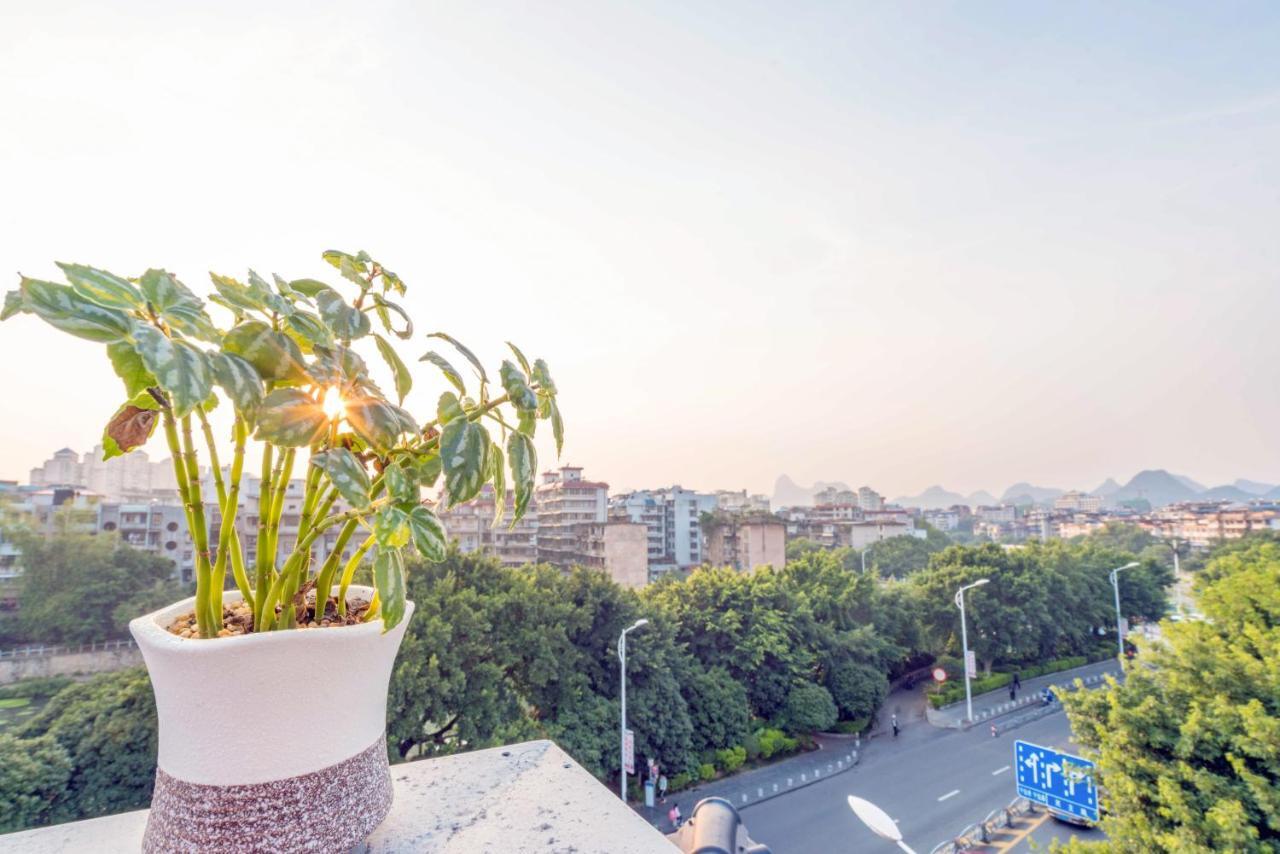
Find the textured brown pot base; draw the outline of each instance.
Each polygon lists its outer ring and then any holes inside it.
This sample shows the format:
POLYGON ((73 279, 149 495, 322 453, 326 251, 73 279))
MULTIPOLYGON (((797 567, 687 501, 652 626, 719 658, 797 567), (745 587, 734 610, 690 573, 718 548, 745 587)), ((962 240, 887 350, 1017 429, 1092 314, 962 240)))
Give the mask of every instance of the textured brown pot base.
POLYGON ((159 770, 142 848, 148 854, 177 854, 181 852, 274 852, 343 851, 365 839, 387 815, 393 798, 385 739, 380 737, 373 745, 353 757, 319 771, 287 779, 260 784, 221 786, 188 783, 159 770))

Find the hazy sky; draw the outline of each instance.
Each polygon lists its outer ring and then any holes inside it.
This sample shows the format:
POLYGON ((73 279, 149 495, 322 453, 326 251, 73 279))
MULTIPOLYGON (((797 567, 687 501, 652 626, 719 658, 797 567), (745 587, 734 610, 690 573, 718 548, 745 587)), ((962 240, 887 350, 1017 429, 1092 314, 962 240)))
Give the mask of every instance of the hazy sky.
MULTIPOLYGON (((802 482, 835 478, 897 494, 940 483, 957 490, 1002 489, 1015 480, 1086 489, 1145 467, 1166 467, 1214 485, 1240 476, 1280 482, 1280 334, 1280 7, 1266 3, 490 3, 43 3, 0 6, 0 269, 16 287, 16 272, 53 277, 55 259, 90 263, 130 275, 163 265, 204 293, 209 270, 339 278, 318 257, 323 248, 367 249, 403 276, 420 330, 448 329, 496 364, 508 337, 551 363, 569 428, 565 458, 617 488, 666 485, 768 491, 780 472, 802 482)), ((99 346, 70 338, 25 315, 0 325, 0 371, 8 403, 0 427, 0 477, 17 478, 59 446, 88 450, 123 396, 99 346)), ((410 407, 425 413, 444 384, 423 365, 410 407)), ((409 360, 430 348, 421 338, 401 349, 409 360)))

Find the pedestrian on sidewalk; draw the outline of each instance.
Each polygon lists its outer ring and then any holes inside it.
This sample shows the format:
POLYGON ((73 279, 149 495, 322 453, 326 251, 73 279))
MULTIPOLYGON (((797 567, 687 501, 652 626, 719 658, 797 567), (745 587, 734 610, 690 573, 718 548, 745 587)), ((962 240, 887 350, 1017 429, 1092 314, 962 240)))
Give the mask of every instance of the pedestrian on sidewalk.
POLYGON ((899 731, 899 724, 897 718, 896 713, 893 713, 891 720, 891 724, 893 736, 895 738, 897 738, 899 731))
POLYGON ((674 804, 668 812, 668 817, 672 825, 673 831, 679 829, 681 821, 681 816, 678 804, 674 804))
POLYGON ((665 774, 661 774, 658 780, 658 788, 660 796, 660 802, 665 804, 665 798, 669 784, 667 776, 665 774))
POLYGON ((1021 687, 1020 676, 1018 672, 1015 672, 1013 676, 1013 680, 1012 684, 1014 689, 1020 689, 1021 687))
POLYGON ((1010 701, 1016 701, 1016 691, 1017 689, 1015 684, 1011 684, 1009 689, 1010 701))

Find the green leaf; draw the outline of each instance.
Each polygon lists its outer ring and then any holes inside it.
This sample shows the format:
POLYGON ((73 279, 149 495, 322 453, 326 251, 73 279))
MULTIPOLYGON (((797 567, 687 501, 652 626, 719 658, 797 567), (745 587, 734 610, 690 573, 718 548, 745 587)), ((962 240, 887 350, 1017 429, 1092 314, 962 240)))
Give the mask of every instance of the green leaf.
POLYGON ((214 352, 210 357, 215 382, 228 393, 236 409, 249 425, 253 424, 259 407, 264 397, 264 392, 261 378, 254 366, 240 356, 225 352, 214 352))
POLYGON ((282 447, 306 447, 312 445, 323 436, 328 426, 328 421, 320 405, 300 390, 291 388, 277 389, 266 395, 258 411, 256 438, 282 447))
POLYGON ((148 269, 138 281, 142 294, 155 312, 162 314, 176 307, 183 306, 201 308, 204 302, 166 270, 159 269, 148 269))
POLYGON ((425 559, 432 562, 442 561, 447 553, 447 535, 444 525, 437 515, 424 505, 416 505, 409 513, 409 521, 414 545, 425 559))
POLYGON ((145 303, 140 292, 128 281, 108 272, 81 265, 58 262, 58 266, 62 269, 72 287, 79 295, 101 306, 129 311, 142 308, 145 303))
POLYGON ((398 548, 407 544, 411 538, 411 531, 408 512, 396 505, 389 505, 380 509, 374 517, 373 533, 379 546, 384 549, 398 548))
POLYGON ((391 463, 384 468, 382 475, 389 495, 397 502, 418 503, 421 498, 420 491, 412 475, 398 463, 391 463))
POLYGON ((457 418, 465 416, 465 412, 462 408, 457 396, 450 392, 443 392, 439 399, 437 407, 437 419, 442 426, 457 418))
POLYGON ((514 494, 514 516, 513 523, 524 515, 533 494, 537 463, 536 452, 532 439, 523 433, 513 431, 508 438, 507 451, 511 469, 514 494))
POLYGON ((531 372, 530 365, 527 359, 522 352, 514 343, 507 341, 506 343, 516 357, 519 364, 522 369, 525 376, 529 376, 531 372))
POLYGON ((442 464, 438 453, 431 452, 413 458, 411 465, 414 473, 415 479, 420 487, 433 488, 442 471, 442 464))
POLYGON ((474 367, 483 382, 487 382, 487 375, 482 365, 473 353, 467 348, 455 339, 444 332, 429 333, 428 337, 432 337, 439 338, 448 342, 458 350, 474 367))
POLYGON ((329 329, 313 314, 302 309, 297 309, 285 318, 286 325, 311 346, 333 346, 333 337, 329 329))
POLYGON ((234 278, 211 272, 210 277, 218 294, 221 298, 220 302, 238 314, 250 311, 259 311, 263 309, 261 302, 254 299, 248 288, 234 278))
POLYGON ((435 351, 431 351, 422 356, 419 361, 428 361, 437 366, 457 390, 459 394, 466 394, 465 384, 462 377, 452 365, 435 351))
POLYGON ((376 450, 384 452, 394 446, 399 434, 415 429, 411 422, 407 428, 401 411, 384 400, 370 396, 348 397, 346 409, 346 418, 352 429, 358 436, 376 450))
POLYGON ((392 371, 399 403, 403 403, 405 397, 409 392, 412 386, 412 378, 408 369, 390 344, 382 336, 375 334, 374 336, 378 350, 392 371))
POLYGON ((132 345, 125 340, 107 344, 107 351, 114 370, 124 383, 127 396, 132 397, 157 384, 156 378, 147 370, 142 359, 132 345))
POLYGON ((506 391, 513 405, 519 410, 527 411, 536 410, 538 403, 536 396, 515 364, 508 360, 504 360, 500 368, 500 376, 503 387, 506 391))
POLYGON ((367 274, 369 271, 366 264, 367 256, 363 258, 356 256, 337 250, 327 250, 322 253, 322 258, 336 268, 342 270, 344 263, 350 266, 359 272, 367 274))
POLYGON ((411 338, 413 333, 413 324, 407 313, 397 304, 387 300, 379 294, 373 294, 372 298, 380 320, 385 330, 404 340, 411 338), (390 312, 394 312, 399 315, 405 324, 403 329, 395 329, 390 317, 390 312))
POLYGON ((292 300, 276 292, 269 283, 253 270, 251 268, 248 272, 249 289, 254 299, 261 303, 265 308, 278 315, 284 317, 291 315, 295 310, 292 300))
POLYGON ((562 451, 564 435, 564 427, 562 418, 559 410, 557 401, 554 398, 550 400, 550 418, 552 425, 553 434, 558 458, 562 451))
POLYGON ((384 292, 394 291, 401 295, 406 294, 406 287, 398 275, 382 267, 381 274, 384 292))
POLYGON ((445 476, 445 487, 448 494, 448 506, 452 507, 474 498, 479 492, 489 473, 486 467, 488 443, 487 435, 482 428, 465 418, 455 418, 444 425, 441 436, 440 455, 445 476))
POLYGON ((21 289, 14 289, 5 294, 3 309, 0 309, 0 321, 6 320, 15 315, 27 310, 23 293, 21 289))
POLYGON ((374 583, 379 595, 380 611, 384 634, 402 621, 406 608, 406 583, 403 556, 399 550, 379 548, 374 558, 374 583))
POLYGON ((495 443, 489 448, 489 476, 492 481, 495 494, 495 512, 493 523, 495 527, 500 523, 505 514, 506 495, 505 472, 505 459, 501 448, 495 443))
POLYGON ((368 316, 348 305, 339 293, 330 288, 317 294, 315 300, 321 319, 327 324, 338 339, 347 340, 355 340, 369 333, 371 326, 368 316))
POLYGON ((356 508, 362 509, 370 505, 370 478, 362 463, 350 450, 340 447, 311 455, 311 464, 316 466, 324 472, 343 499, 356 508))
POLYGON ((186 342, 171 340, 155 327, 140 322, 134 325, 133 336, 137 352, 146 368, 155 377, 157 385, 169 394, 175 416, 181 417, 191 412, 209 396, 212 388, 212 373, 207 355, 186 342))
POLYGON ((517 425, 517 429, 522 433, 530 437, 535 437, 537 422, 536 411, 522 409, 517 411, 518 420, 517 425))
POLYGON ((317 385, 342 387, 355 386, 373 388, 372 383, 368 379, 368 368, 362 357, 352 349, 341 345, 331 348, 318 345, 314 347, 315 359, 307 369, 310 377, 317 385))
MULTIPOLYGON (((25 308, 49 324, 67 333, 89 340, 106 343, 123 339, 129 334, 130 321, 125 313, 115 309, 103 307, 80 296, 69 286, 23 277, 20 284, 25 308)), ((6 311, 10 302, 6 299, 6 311)))
POLYGON ((159 420, 157 412, 161 407, 156 398, 147 391, 134 396, 117 410, 105 428, 102 437, 103 461, 127 453, 145 444, 152 434, 159 420))
POLYGON ((297 344, 284 333, 274 330, 266 323, 256 320, 249 320, 241 323, 230 330, 223 339, 223 347, 227 352, 240 356, 249 362, 265 380, 288 381, 299 381, 307 379, 301 353, 297 344))
POLYGON ((539 386, 541 392, 554 396, 557 392, 556 387, 549 373, 548 367, 545 361, 541 359, 537 359, 534 363, 532 372, 530 374, 532 381, 539 386))
POLYGON ((326 284, 313 279, 299 279, 288 282, 290 288, 313 299, 318 293, 331 288, 326 284))

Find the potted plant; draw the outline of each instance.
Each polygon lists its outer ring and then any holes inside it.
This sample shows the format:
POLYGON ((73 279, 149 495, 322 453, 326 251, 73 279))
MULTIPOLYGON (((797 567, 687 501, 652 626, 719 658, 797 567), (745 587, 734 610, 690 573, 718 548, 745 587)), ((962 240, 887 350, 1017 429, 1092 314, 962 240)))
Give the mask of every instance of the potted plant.
POLYGON ((214 322, 203 300, 166 271, 150 269, 134 280, 78 264, 59 264, 69 285, 28 278, 6 296, 0 320, 27 312, 72 335, 105 344, 108 358, 124 385, 124 402, 106 424, 102 442, 107 458, 140 447, 159 429, 168 445, 194 551, 196 595, 130 623, 153 681, 160 727, 156 787, 144 842, 145 851, 230 850, 342 850, 362 840, 386 816, 392 797, 384 735, 388 679, 413 603, 406 601, 405 552, 414 548, 428 560, 440 560, 447 548, 444 526, 420 493, 441 481, 450 504, 468 501, 490 481, 500 497, 512 485, 515 517, 523 515, 533 492, 536 458, 533 437, 538 420, 550 421, 558 452, 564 435, 554 386, 544 361, 529 362, 515 345, 499 370, 497 389, 474 354, 443 332, 430 335, 451 344, 474 369, 479 385, 470 397, 461 373, 435 350, 424 355, 454 387, 440 396, 435 413, 420 420, 401 407, 413 381, 388 336, 407 340, 414 334, 409 316, 392 298, 406 292, 402 280, 368 255, 329 251, 322 256, 346 278, 351 300, 337 287, 312 279, 267 281, 250 271, 245 282, 214 273, 210 301, 230 313, 226 329, 214 322), (231 407, 230 462, 224 469, 208 414, 222 400, 231 407), (254 445, 262 453, 256 510, 242 506, 246 451, 254 445), (302 476, 296 532, 282 540, 282 512, 296 471, 302 476), (391 372, 392 396, 372 381, 360 345, 376 351, 391 372), (365 559, 372 561, 372 586, 352 584, 365 559), (236 524, 241 515, 257 515, 256 527, 236 524), (201 478, 201 455, 208 464, 212 479, 201 478))

